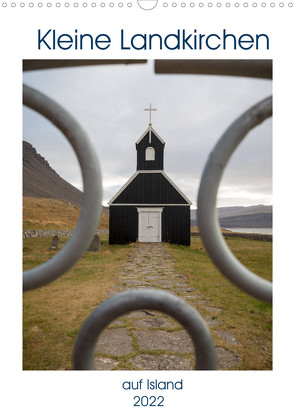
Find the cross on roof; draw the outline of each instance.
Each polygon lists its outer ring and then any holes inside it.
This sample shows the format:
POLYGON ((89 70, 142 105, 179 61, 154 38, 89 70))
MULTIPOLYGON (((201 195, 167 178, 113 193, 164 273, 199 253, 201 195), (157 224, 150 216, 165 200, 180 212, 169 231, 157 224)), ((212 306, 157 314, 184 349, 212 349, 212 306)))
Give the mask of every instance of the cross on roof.
POLYGON ((156 111, 156 109, 152 109, 151 103, 150 106, 148 109, 144 109, 145 111, 149 111, 150 115, 149 113, 149 123, 151 126, 151 111, 156 111))

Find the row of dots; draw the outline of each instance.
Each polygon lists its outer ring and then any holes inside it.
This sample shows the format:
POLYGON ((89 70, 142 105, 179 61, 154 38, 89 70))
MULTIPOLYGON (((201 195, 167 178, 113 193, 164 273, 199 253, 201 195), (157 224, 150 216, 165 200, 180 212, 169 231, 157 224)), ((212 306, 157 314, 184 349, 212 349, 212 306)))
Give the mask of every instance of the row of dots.
MULTIPOLYGON (((242 3, 236 2, 233 3, 227 2, 223 5, 220 1, 215 4, 211 3, 213 2, 203 3, 204 2, 196 3, 192 2, 188 3, 183 2, 179 3, 174 2, 170 4, 163 2, 162 6, 165 8, 170 7, 168 6, 175 8, 179 6, 183 8, 186 7, 201 7, 199 8, 207 7, 211 8, 215 6, 216 7, 220 8, 223 6, 228 8, 231 7, 245 7, 243 8, 251 7, 255 8, 260 7, 264 8, 268 6, 272 8, 277 6, 281 8, 285 7, 293 7, 293 2, 284 3, 284 2, 277 3, 273 2, 268 3, 264 2, 260 3, 255 2, 251 3, 246 2, 242 3)), ((44 6, 49 8, 54 7, 59 8, 63 6, 67 8, 72 6, 76 8, 79 7, 93 7, 91 8, 99 7, 103 8, 108 6, 112 8, 116 6, 120 8, 124 7, 124 4, 120 2, 116 4, 113 2, 108 3, 103 2, 99 3, 94 2, 88 3, 87 2, 79 3, 75 2, 71 4, 69 2, 61 3, 60 2, 54 3, 49 2, 45 3, 41 2, 35 3, 31 2, 27 3, 22 2, 19 4, 12 2, 10 3, 4 2, 0 5, 4 8, 11 6, 10 7, 14 8, 18 6, 22 8, 27 7, 25 6, 32 8, 36 6, 40 8, 44 6)), ((129 9, 134 5, 130 2, 125 4, 129 9)))

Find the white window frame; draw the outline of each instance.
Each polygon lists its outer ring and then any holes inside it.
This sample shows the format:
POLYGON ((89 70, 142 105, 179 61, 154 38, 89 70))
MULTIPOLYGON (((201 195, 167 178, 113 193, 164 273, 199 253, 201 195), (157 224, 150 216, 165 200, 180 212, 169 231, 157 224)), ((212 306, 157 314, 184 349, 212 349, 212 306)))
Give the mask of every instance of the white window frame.
POLYGON ((152 147, 147 147, 145 153, 145 160, 148 161, 155 161, 155 149, 152 147))

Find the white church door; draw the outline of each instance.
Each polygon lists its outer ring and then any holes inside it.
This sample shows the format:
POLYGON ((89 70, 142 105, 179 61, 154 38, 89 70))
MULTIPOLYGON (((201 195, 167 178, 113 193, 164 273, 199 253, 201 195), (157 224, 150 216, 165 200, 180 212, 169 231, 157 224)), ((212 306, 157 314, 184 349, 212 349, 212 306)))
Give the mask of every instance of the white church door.
POLYGON ((161 242, 161 217, 163 208, 138 208, 138 229, 139 233, 138 234, 138 238, 139 242, 161 242))

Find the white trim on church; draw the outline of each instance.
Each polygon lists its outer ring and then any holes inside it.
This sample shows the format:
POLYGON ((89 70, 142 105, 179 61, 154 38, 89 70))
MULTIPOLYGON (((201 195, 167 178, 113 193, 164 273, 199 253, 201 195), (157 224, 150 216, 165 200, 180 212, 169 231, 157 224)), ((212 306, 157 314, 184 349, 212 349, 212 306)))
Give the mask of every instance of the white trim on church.
POLYGON ((150 125, 141 136, 136 142, 135 145, 137 146, 139 143, 145 136, 149 131, 152 131, 155 135, 160 141, 164 146, 165 144, 164 140, 156 133, 156 132, 150 125))

